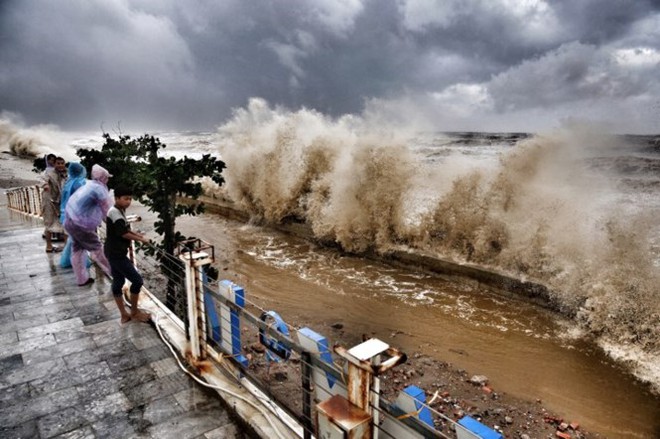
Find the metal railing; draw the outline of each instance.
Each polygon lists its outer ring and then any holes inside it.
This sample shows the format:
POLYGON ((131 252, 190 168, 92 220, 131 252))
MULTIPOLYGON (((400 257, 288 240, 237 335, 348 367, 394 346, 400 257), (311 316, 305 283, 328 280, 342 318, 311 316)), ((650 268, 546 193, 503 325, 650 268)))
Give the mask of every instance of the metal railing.
MULTIPOLYGON (((350 349, 340 346, 331 346, 328 339, 310 328, 297 328, 287 323, 277 311, 265 309, 251 300, 244 288, 230 281, 209 279, 208 272, 216 256, 213 246, 199 240, 182 242, 174 255, 152 247, 146 253, 130 248, 129 256, 144 278, 144 290, 154 302, 168 323, 185 334, 186 348, 179 351, 192 369, 201 370, 200 364, 212 364, 215 369, 226 372, 249 390, 272 414, 286 421, 290 437, 310 438, 314 437, 413 438, 446 438, 473 439, 482 437, 463 421, 467 418, 453 419, 433 408, 438 396, 437 392, 428 400, 423 390, 411 385, 399 391, 394 401, 383 397, 381 386, 388 370, 405 361, 407 356, 377 339, 370 339, 350 349), (344 436, 332 436, 341 431, 344 436)), ((8 190, 9 208, 32 215, 40 211, 40 190, 35 186, 8 190)))
POLYGON ((248 380, 268 400, 267 405, 295 420, 301 429, 295 436, 307 438, 323 436, 318 432, 323 426, 320 419, 329 416, 336 421, 342 415, 337 413, 323 413, 323 403, 337 397, 342 398, 368 415, 369 437, 396 438, 479 438, 475 434, 433 407, 438 395, 428 400, 423 390, 413 386, 402 389, 394 400, 387 400, 380 391, 380 381, 385 371, 382 366, 400 353, 388 346, 372 358, 355 361, 350 350, 340 346, 331 347, 329 339, 309 328, 298 328, 287 323, 277 311, 265 309, 251 300, 244 288, 228 280, 213 280, 208 277, 207 270, 214 260, 213 247, 197 239, 195 246, 183 242, 177 251, 177 256, 160 253, 155 257, 136 256, 135 262, 145 277, 145 286, 178 318, 191 345, 191 362, 208 361, 235 377, 248 380), (352 366, 357 378, 351 384, 352 366))
POLYGON ((27 186, 9 189, 6 192, 8 207, 10 209, 33 216, 40 217, 42 213, 41 202, 43 189, 38 185, 31 186, 27 186))

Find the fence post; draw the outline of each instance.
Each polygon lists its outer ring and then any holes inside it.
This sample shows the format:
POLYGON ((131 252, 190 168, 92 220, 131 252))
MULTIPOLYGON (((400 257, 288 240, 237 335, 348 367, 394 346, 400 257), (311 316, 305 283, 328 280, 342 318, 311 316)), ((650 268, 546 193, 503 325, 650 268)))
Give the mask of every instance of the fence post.
POLYGON ((39 215, 39 210, 38 208, 39 204, 39 200, 38 196, 39 196, 38 186, 31 186, 30 189, 32 201, 31 204, 30 213, 34 215, 39 215))
POLYGON ((197 360, 205 358, 205 351, 203 348, 206 342, 206 323, 204 297, 204 290, 202 277, 203 267, 214 262, 214 250, 213 246, 198 239, 191 239, 179 243, 177 248, 179 257, 184 262, 185 272, 185 281, 187 300, 187 311, 189 328, 188 332, 190 339, 192 357, 197 360))
MULTIPOLYGON (((335 345, 335 352, 348 361, 348 401, 372 416, 374 423, 378 425, 378 414, 379 400, 378 395, 374 398, 370 397, 371 387, 376 392, 380 391, 378 377, 387 370, 406 361, 407 356, 378 339, 372 338, 350 349, 335 345), (390 356, 386 361, 381 362, 381 355, 390 356)), ((370 435, 374 439, 378 439, 378 428, 374 428, 370 435)))
POLYGON ((302 376, 303 398, 303 419, 302 421, 304 429, 304 439, 311 439, 314 427, 312 419, 311 403, 312 401, 312 373, 313 369, 311 365, 312 358, 310 352, 304 350, 301 354, 301 368, 302 376))
POLYGON ((42 204, 42 194, 43 190, 40 186, 36 185, 37 195, 37 206, 38 206, 36 214, 40 217, 42 216, 43 207, 42 204))

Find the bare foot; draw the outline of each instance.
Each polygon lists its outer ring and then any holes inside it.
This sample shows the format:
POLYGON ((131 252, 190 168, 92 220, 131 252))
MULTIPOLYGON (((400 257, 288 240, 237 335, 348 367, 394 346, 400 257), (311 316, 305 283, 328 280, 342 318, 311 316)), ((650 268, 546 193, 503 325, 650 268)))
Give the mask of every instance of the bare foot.
POLYGON ((121 324, 129 322, 131 320, 131 316, 127 314, 121 316, 121 324))
POLYGON ((144 312, 140 310, 136 311, 138 312, 132 313, 131 312, 130 318, 134 320, 136 320, 140 322, 148 322, 152 316, 148 313, 144 312))

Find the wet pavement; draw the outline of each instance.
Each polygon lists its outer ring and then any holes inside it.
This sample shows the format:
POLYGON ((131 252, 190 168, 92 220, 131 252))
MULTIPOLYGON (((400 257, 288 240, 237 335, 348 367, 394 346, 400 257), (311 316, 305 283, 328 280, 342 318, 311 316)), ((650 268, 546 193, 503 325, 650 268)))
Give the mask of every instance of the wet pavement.
POLYGON ((134 322, 122 325, 111 294, 109 280, 91 270, 97 280, 92 286, 78 287, 72 270, 59 268, 59 254, 46 253, 40 221, 6 209, 4 194, 0 194, 0 438, 241 438, 245 435, 230 417, 216 393, 197 384, 179 369, 172 355, 152 325, 134 322))

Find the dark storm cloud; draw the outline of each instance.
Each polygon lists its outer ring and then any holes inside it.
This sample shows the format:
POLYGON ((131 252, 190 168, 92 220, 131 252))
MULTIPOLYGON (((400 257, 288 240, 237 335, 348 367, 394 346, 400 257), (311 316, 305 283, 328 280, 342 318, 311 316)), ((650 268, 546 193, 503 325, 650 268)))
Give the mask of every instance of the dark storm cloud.
MULTIPOLYGON (((2 1, 0 13, 0 109, 22 114, 28 123, 53 122, 67 128, 93 128, 118 122, 136 127, 211 129, 254 95, 291 108, 310 107, 331 115, 358 113, 377 102, 395 109, 397 102, 408 108, 411 101, 432 117, 441 113, 448 125, 460 119, 478 130, 480 121, 494 120, 507 130, 507 113, 529 110, 550 123, 574 107, 598 104, 609 108, 615 99, 620 111, 657 101, 660 42, 660 8, 647 1, 613 1, 419 0, 289 0, 177 2, 173 0, 91 0, 84 2, 52 2, 41 0, 2 1), (539 108, 553 107, 545 117, 539 108)), ((644 129, 651 122, 636 118, 636 129, 644 129)), ((606 109, 597 114, 607 118, 606 109)))

